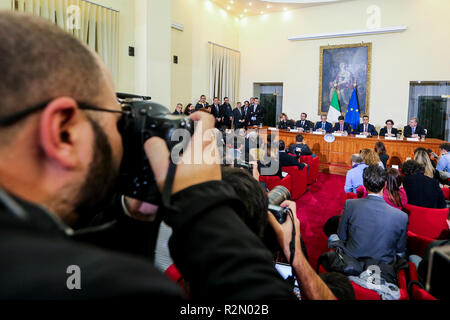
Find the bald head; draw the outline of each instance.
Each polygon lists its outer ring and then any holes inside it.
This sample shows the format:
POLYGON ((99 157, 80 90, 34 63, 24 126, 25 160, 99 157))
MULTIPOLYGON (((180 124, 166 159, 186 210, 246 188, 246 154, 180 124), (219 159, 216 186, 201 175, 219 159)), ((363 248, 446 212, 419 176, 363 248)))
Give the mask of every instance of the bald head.
MULTIPOLYGON (((2 100, 0 107, 0 118, 61 96, 69 96, 80 102, 95 104, 101 95, 107 77, 97 56, 79 41, 65 31, 41 18, 35 17, 29 15, 0 11, 0 69, 2 73, 2 81, 0 81, 0 96, 2 100)), ((0 137, 4 132, 4 128, 0 128, 0 137)))

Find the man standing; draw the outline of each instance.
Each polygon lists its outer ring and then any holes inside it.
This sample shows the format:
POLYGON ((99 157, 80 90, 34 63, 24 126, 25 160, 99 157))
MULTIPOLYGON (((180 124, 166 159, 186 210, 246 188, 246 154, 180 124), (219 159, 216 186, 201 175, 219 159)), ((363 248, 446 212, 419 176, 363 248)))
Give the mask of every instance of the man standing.
POLYGON ((247 129, 251 124, 251 107, 249 101, 245 101, 244 104, 243 111, 244 109, 245 121, 245 129, 247 129))
POLYGON ((229 98, 225 96, 223 105, 221 106, 222 110, 223 119, 223 126, 227 127, 225 128, 230 130, 233 122, 233 111, 231 106, 229 102, 229 98))
POLYGON ((355 134, 360 134, 368 136, 368 137, 373 136, 378 136, 378 133, 375 128, 372 124, 369 124, 369 116, 365 115, 364 117, 363 115, 363 124, 360 124, 356 130, 355 129, 355 134))
POLYGON ((297 121, 295 126, 298 128, 299 128, 300 132, 309 132, 309 130, 314 128, 314 124, 311 121, 307 120, 307 115, 306 113, 302 113, 301 116, 301 120, 297 121))
POLYGON ((213 100, 213 104, 211 107, 211 114, 214 116, 215 120, 215 125, 217 129, 221 129, 221 128, 223 124, 224 117, 222 111, 222 109, 219 103, 219 100, 216 96, 213 100))
POLYGON ((206 96, 204 95, 202 95, 199 102, 196 105, 195 110, 198 111, 200 109, 204 108, 208 108, 208 103, 206 101, 206 96))
POLYGON ((261 106, 260 104, 259 106, 259 100, 258 98, 254 98, 254 103, 251 107, 250 112, 250 125, 255 126, 259 126, 263 121, 263 110, 261 106))
POLYGON ((425 132, 424 128, 419 125, 418 124, 418 119, 414 117, 409 120, 409 125, 404 127, 404 136, 407 138, 419 138, 423 135, 426 135, 425 132))
POLYGON ((314 130, 320 132, 332 133, 332 124, 328 122, 327 121, 327 115, 321 115, 321 121, 317 122, 315 127, 314 130))
POLYGON ((344 131, 348 133, 351 133, 351 129, 350 124, 345 122, 345 117, 343 116, 339 116, 338 121, 339 119, 338 123, 336 123, 334 127, 333 132, 344 133, 344 131))
POLYGON ((245 115, 241 102, 238 102, 234 110, 233 109, 234 128, 237 129, 244 128, 245 126, 245 115))

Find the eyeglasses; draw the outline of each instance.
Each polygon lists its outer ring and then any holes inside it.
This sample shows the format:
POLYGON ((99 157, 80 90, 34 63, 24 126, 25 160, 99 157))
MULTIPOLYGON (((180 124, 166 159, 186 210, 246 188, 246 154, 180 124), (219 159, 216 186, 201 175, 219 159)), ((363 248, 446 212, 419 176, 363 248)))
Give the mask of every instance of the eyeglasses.
MULTIPOLYGON (((23 110, 13 114, 0 118, 0 127, 6 127, 11 125, 17 122, 38 111, 45 109, 51 101, 47 101, 47 102, 37 105, 28 109, 23 110)), ((103 112, 114 113, 120 114, 124 117, 130 113, 126 111, 121 111, 109 109, 105 109, 89 105, 81 102, 77 102, 79 109, 84 110, 103 112)))

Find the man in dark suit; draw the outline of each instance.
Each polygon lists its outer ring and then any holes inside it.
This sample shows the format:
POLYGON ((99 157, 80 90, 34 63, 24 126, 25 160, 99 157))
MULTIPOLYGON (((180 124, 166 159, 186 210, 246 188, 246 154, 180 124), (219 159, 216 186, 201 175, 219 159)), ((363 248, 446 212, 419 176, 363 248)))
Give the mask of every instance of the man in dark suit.
POLYGON ((372 124, 369 124, 369 116, 365 115, 364 117, 363 115, 363 123, 358 126, 355 131, 355 134, 361 134, 369 136, 378 136, 378 133, 375 128, 372 124))
POLYGON ((251 109, 250 102, 245 100, 244 105, 242 108, 244 112, 245 118, 245 128, 247 129, 249 125, 250 127, 251 121, 251 109))
POLYGON ((289 154, 295 154, 298 158, 301 156, 306 156, 313 155, 313 154, 309 147, 306 143, 304 139, 303 135, 299 134, 296 137, 296 141, 297 143, 290 146, 288 150, 289 154))
POLYGON ((398 130, 392 126, 394 126, 394 121, 389 119, 389 120, 386 121, 386 126, 380 130, 380 136, 395 137, 397 136, 398 132, 398 130))
POLYGON ((424 175, 425 171, 425 167, 421 164, 414 160, 407 160, 402 167, 402 172, 406 175, 403 179, 403 186, 406 193, 409 204, 421 207, 432 208, 445 208, 447 207, 444 195, 437 180, 424 175))
POLYGON ((261 105, 259 105, 259 100, 258 98, 254 98, 255 103, 251 106, 250 107, 250 125, 255 126, 255 125, 258 126, 263 123, 263 109, 261 105))
POLYGON ((220 129, 222 127, 224 118, 222 111, 222 109, 219 103, 219 100, 216 96, 213 100, 213 105, 211 105, 211 113, 214 117, 215 118, 216 128, 220 129))
POLYGON ((279 143, 279 158, 280 166, 282 167, 297 166, 301 171, 307 165, 303 163, 299 163, 296 158, 296 157, 290 155, 286 152, 286 148, 285 143, 283 140, 279 140, 278 145, 279 143))
POLYGON ((208 108, 208 103, 206 101, 206 96, 204 95, 202 95, 199 102, 196 104, 195 111, 199 111, 197 110, 204 108, 208 108))
POLYGON ((415 118, 410 119, 409 124, 409 125, 404 127, 404 137, 409 138, 419 138, 423 135, 426 135, 424 128, 419 125, 418 124, 418 119, 414 117, 415 118))
MULTIPOLYGON (((407 232, 408 224, 408 217, 406 213, 387 204, 383 198, 383 191, 386 181, 386 174, 384 169, 377 165, 371 165, 364 169, 363 176, 363 182, 365 187, 369 194, 367 198, 361 199, 347 200, 345 206, 343 214, 338 228, 337 239, 336 235, 331 235, 330 240, 340 240, 336 246, 342 248, 346 254, 356 259, 365 258, 370 258, 382 263, 391 264, 395 261, 397 255, 404 254, 406 249, 407 232)), ((333 247, 332 243, 329 244, 333 247)))
POLYGON ((342 133, 345 131, 348 133, 351 133, 351 128, 350 124, 345 122, 345 117, 343 116, 339 116, 338 121, 338 123, 336 123, 333 129, 333 132, 337 132, 342 133))
POLYGON ((321 121, 317 122, 315 127, 314 130, 316 131, 330 133, 332 132, 332 124, 329 122, 327 122, 327 115, 321 115, 321 121))
POLYGON ((245 126, 245 113, 242 107, 242 106, 241 102, 238 102, 235 109, 233 111, 233 118, 234 128, 237 129, 244 128, 245 126))
POLYGON ((301 132, 309 132, 309 130, 314 128, 314 124, 311 121, 307 120, 307 115, 306 113, 302 113, 301 116, 301 120, 297 121, 295 125, 296 127, 300 129, 301 132))
POLYGON ((227 128, 227 129, 231 129, 231 128, 233 121, 233 111, 231 106, 229 102, 229 98, 225 96, 223 105, 221 106, 222 112, 222 114, 224 118, 223 122, 223 126, 227 128))

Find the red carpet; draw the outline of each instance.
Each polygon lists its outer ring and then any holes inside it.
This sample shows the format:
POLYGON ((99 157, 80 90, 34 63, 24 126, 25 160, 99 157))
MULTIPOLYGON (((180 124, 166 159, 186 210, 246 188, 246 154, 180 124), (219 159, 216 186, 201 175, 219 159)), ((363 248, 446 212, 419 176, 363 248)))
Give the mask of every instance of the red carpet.
POLYGON ((345 176, 342 176, 319 173, 318 181, 310 186, 308 191, 297 201, 297 215, 300 221, 301 227, 301 234, 306 246, 308 255, 309 261, 315 270, 318 258, 323 252, 327 251, 327 239, 323 231, 323 227, 325 223, 330 217, 341 214, 345 203, 345 194, 344 190, 345 176))

